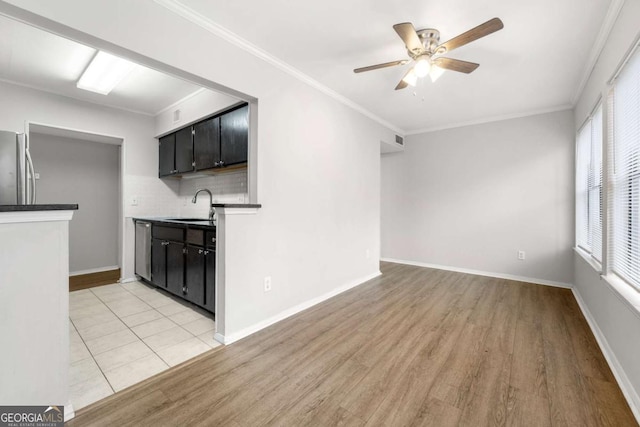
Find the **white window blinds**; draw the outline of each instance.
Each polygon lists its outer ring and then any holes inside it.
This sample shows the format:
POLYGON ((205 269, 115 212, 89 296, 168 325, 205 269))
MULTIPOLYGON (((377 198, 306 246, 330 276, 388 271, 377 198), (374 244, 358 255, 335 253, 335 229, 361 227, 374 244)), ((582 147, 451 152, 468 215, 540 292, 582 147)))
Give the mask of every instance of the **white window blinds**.
POLYGON ((602 262, 602 241, 603 193, 602 189, 603 181, 602 155, 603 131, 603 127, 602 106, 599 106, 592 117, 591 124, 591 161, 588 180, 589 196, 589 205, 588 209, 589 223, 589 233, 592 255, 597 261, 602 262))
POLYGON ((602 109, 600 105, 591 117, 580 130, 577 137, 576 166, 576 242, 578 247, 591 254, 600 263, 602 259, 602 121, 602 109))
POLYGON ((633 286, 640 288, 640 166, 639 162, 640 156, 640 53, 636 52, 630 59, 614 83, 613 118, 614 167, 613 180, 613 237, 612 241, 613 259, 612 267, 614 272, 633 286))

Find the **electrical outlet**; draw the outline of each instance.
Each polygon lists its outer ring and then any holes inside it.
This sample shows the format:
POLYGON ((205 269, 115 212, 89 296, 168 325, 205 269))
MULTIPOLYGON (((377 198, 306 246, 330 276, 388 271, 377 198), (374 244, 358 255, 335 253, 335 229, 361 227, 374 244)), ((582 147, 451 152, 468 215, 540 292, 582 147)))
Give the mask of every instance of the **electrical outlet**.
POLYGON ((270 276, 268 276, 264 278, 264 292, 268 292, 271 291, 272 287, 272 281, 270 276))
POLYGON ((139 202, 139 197, 137 196, 132 196, 131 199, 131 206, 138 206, 139 202))
POLYGON ((37 173, 37 171, 34 175, 35 179, 38 180, 40 179, 40 173, 37 173))
POLYGON ((521 251, 518 251, 517 255, 519 260, 525 260, 526 256, 526 255, 525 251, 519 250, 521 251))

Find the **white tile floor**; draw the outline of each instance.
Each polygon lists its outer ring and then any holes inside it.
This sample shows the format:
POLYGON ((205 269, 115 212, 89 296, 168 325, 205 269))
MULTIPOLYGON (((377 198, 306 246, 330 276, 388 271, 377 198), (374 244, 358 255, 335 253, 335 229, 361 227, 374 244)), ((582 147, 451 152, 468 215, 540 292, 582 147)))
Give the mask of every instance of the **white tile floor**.
POLYGON ((108 285, 70 293, 70 400, 76 410, 88 405, 220 345, 213 339, 215 323, 211 315, 140 282, 108 285))

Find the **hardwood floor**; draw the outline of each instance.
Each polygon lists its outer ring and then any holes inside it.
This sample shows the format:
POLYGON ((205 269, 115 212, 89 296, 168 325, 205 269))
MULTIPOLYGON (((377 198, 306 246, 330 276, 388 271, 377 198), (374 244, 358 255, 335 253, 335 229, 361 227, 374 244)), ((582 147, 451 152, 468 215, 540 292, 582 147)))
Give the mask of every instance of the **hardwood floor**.
POLYGON ((87 274, 72 276, 69 277, 69 292, 105 285, 116 283, 120 278, 120 268, 117 269, 87 274))
POLYGON ((224 348, 214 350, 78 412, 68 426, 156 425, 259 426, 402 426, 406 425, 461 426, 507 425, 516 426, 637 426, 634 418, 570 290, 438 270, 387 263, 380 264, 384 275, 224 348))

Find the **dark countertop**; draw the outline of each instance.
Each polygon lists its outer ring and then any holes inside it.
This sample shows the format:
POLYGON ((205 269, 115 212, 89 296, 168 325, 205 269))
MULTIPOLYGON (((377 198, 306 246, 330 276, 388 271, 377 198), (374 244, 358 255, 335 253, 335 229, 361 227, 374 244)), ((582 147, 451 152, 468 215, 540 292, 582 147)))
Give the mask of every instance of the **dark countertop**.
POLYGON ((136 221, 143 221, 150 222, 156 224, 171 224, 172 227, 188 228, 196 228, 210 230, 215 230, 216 226, 211 222, 207 219, 191 218, 167 217, 134 217, 133 220, 136 221))
POLYGON ((217 207, 222 208, 261 208, 261 204, 246 204, 220 203, 216 203, 212 204, 213 209, 217 207))
POLYGON ((78 210, 78 204, 35 204, 33 205, 0 205, 0 212, 11 212, 34 211, 42 211, 65 210, 78 210))

